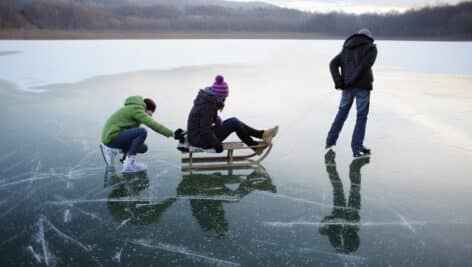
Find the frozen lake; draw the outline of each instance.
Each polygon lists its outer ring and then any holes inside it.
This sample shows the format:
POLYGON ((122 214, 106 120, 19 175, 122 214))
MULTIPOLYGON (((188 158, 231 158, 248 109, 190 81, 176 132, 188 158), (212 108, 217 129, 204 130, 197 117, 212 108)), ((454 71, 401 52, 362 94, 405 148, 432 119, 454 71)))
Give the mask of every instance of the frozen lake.
MULTIPOLYGON (((116 40, 110 41, 98 40, 84 40, 80 41, 0 41, 0 78, 14 84, 18 89, 31 90, 35 87, 59 83, 72 83, 96 76, 116 74, 146 70, 169 70, 181 67, 204 66, 219 64, 273 62, 282 59, 302 58, 306 61, 328 62, 340 49, 343 41, 335 40, 186 40, 116 40)), ((381 55, 376 65, 377 70, 389 70, 393 69, 425 73, 462 74, 472 75, 472 44, 468 42, 415 42, 377 41, 381 55)))
POLYGON ((366 142, 373 151, 370 161, 353 161, 349 145, 355 114, 352 110, 338 143, 335 165, 325 163, 323 147, 326 133, 336 111, 340 93, 334 90, 328 69, 328 61, 340 49, 341 41, 193 40, 133 41, 0 41, 0 117, 2 123, 0 145, 0 266, 379 266, 469 266, 472 253, 472 218, 470 193, 472 189, 472 68, 471 43, 380 41, 366 142), (158 105, 156 119, 171 128, 185 127, 186 118, 198 89, 210 84, 217 73, 225 75, 230 87, 230 96, 222 116, 227 118, 235 116, 259 128, 281 125, 273 150, 261 168, 182 173, 179 153, 173 140, 154 134, 148 134, 149 152, 140 158, 150 166, 146 174, 128 176, 106 171, 98 147, 100 132, 105 120, 130 94, 154 97, 158 105))

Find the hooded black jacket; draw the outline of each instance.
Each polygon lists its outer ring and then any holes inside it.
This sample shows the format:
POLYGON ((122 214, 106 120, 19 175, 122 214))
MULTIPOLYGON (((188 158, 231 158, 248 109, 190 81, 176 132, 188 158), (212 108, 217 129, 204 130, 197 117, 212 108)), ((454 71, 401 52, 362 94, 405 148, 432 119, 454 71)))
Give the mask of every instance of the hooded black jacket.
POLYGON ((330 69, 333 80, 337 89, 344 89, 348 90, 356 88, 372 90, 373 76, 372 68, 377 56, 377 49, 373 39, 363 34, 353 34, 345 40, 341 53, 334 57, 330 63, 330 69), (339 67, 341 67, 341 74, 339 71, 339 67))
POLYGON ((207 149, 210 148, 218 148, 222 145, 215 135, 212 129, 212 125, 215 123, 217 115, 217 111, 223 107, 223 102, 216 96, 204 90, 200 90, 195 100, 187 121, 187 134, 190 145, 207 149))

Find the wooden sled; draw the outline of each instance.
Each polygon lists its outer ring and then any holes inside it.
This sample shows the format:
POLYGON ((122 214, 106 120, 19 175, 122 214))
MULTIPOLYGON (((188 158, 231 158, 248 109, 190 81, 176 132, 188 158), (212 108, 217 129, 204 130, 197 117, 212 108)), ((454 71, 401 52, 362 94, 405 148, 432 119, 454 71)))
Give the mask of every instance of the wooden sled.
POLYGON ((257 166, 268 156, 272 148, 272 144, 266 145, 248 146, 241 142, 227 142, 223 144, 223 153, 226 152, 226 156, 205 156, 195 157, 195 154, 202 153, 215 153, 214 150, 206 150, 194 147, 190 147, 188 152, 182 152, 182 170, 186 171, 193 170, 225 169, 228 168, 245 168, 257 166), (261 155, 258 155, 251 149, 264 146, 268 146, 261 155), (250 153, 236 155, 235 151, 246 151, 248 150, 252 151, 250 153))

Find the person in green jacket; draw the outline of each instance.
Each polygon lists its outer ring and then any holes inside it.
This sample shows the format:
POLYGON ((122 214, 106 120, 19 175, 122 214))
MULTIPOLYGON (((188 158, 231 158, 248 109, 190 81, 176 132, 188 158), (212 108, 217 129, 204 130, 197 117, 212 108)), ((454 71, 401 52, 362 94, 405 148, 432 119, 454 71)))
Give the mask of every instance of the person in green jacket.
POLYGON ((117 154, 122 152, 127 156, 123 163, 122 173, 132 173, 141 172, 146 170, 146 165, 136 162, 136 153, 146 153, 147 147, 144 143, 147 136, 146 128, 139 127, 142 123, 154 131, 166 137, 173 137, 178 140, 184 130, 179 129, 174 132, 163 125, 155 121, 152 116, 156 109, 156 105, 154 101, 148 98, 144 99, 140 96, 131 96, 126 99, 123 107, 114 113, 106 122, 102 132, 100 148, 106 165, 110 167, 114 167, 114 160, 117 154))

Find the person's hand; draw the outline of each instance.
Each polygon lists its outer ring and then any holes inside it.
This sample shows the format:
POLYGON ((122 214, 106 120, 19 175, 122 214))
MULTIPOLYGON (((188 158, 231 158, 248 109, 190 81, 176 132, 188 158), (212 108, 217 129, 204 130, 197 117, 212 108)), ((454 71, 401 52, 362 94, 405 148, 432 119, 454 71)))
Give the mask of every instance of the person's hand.
POLYGON ((223 146, 220 142, 218 145, 216 145, 214 149, 215 149, 216 153, 222 153, 223 151, 223 146))
POLYGON ((335 88, 338 89, 344 89, 346 86, 344 82, 345 81, 339 80, 341 81, 336 81, 335 84, 335 88))
POLYGON ((176 129, 178 130, 175 130, 174 135, 174 139, 177 140, 178 140, 183 143, 184 142, 185 142, 184 130, 180 128, 176 129))

